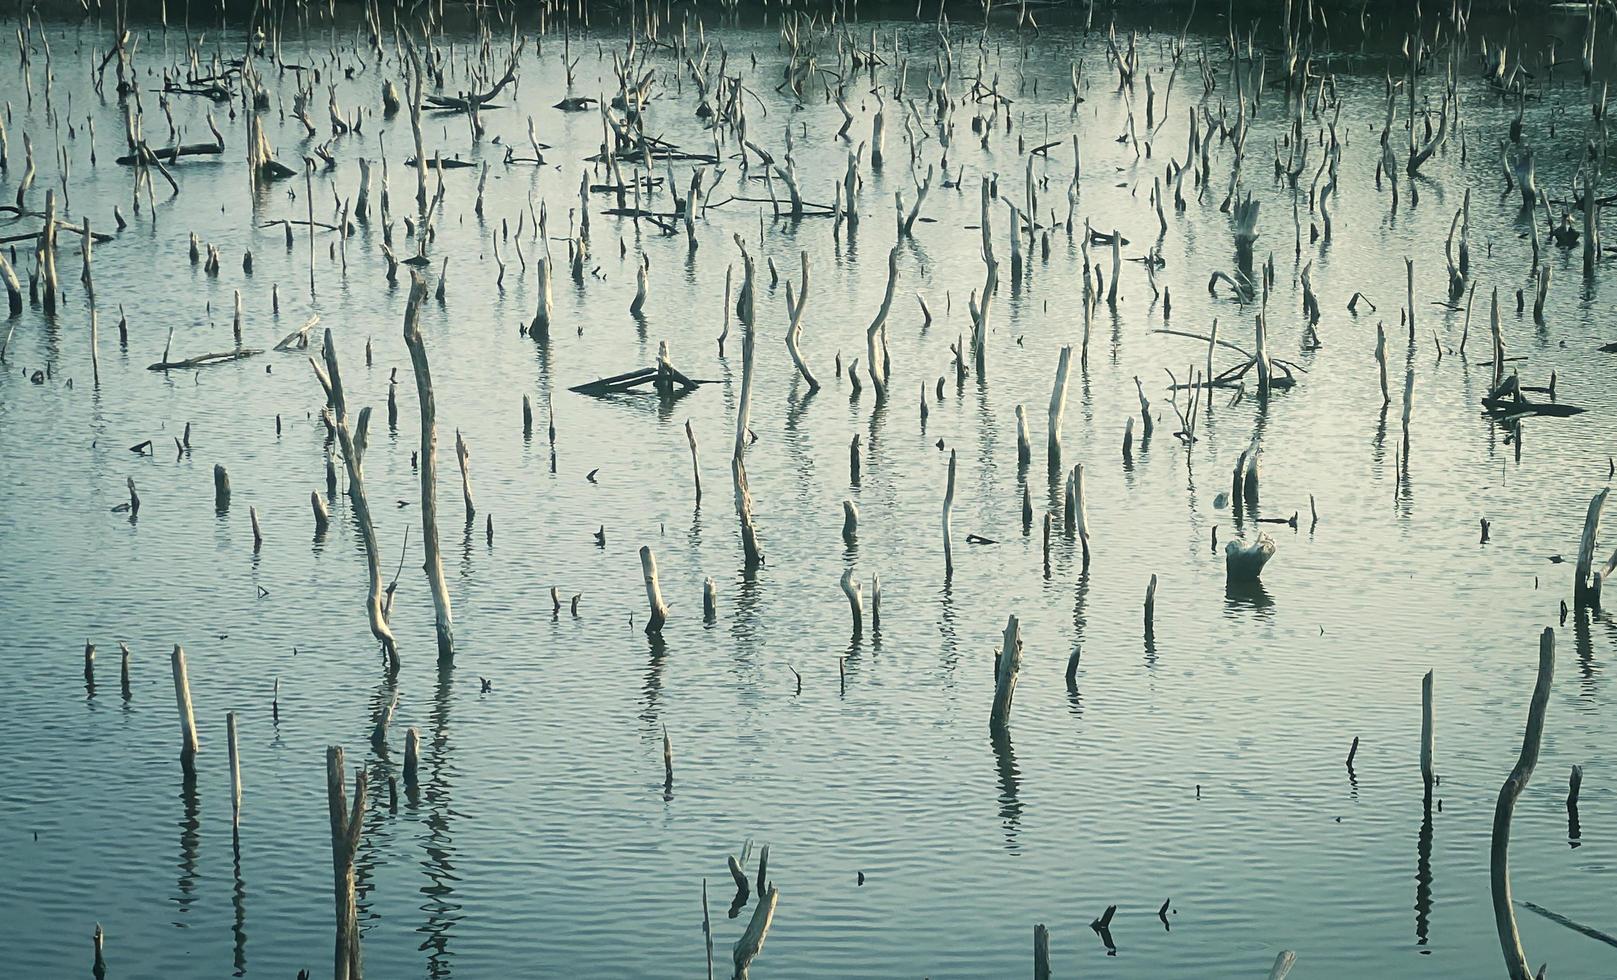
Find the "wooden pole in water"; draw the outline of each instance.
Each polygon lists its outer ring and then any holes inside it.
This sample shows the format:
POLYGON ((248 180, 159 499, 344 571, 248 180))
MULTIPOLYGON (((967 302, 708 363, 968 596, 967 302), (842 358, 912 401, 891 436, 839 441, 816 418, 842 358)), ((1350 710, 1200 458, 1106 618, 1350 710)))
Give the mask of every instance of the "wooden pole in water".
POLYGON ((355 770, 353 806, 350 812, 346 802, 344 753, 341 747, 331 745, 327 750, 327 783, 333 865, 336 932, 334 959, 334 980, 359 980, 363 975, 355 891, 354 858, 362 836, 366 786, 366 775, 362 767, 355 770))
POLYGON ((1609 493, 1609 487, 1594 495, 1590 501, 1582 534, 1575 568, 1574 591, 1574 605, 1580 607, 1598 603, 1599 596, 1595 588, 1591 573, 1595 559, 1595 552, 1604 504, 1609 493))
POLYGON ((644 631, 649 635, 659 635, 666 620, 668 609, 662 598, 654 554, 648 546, 642 546, 639 551, 645 587, 650 611, 644 631))
POLYGON ((685 429, 691 453, 694 486, 695 492, 695 506, 699 511, 701 502, 701 484, 697 441, 690 420, 686 419, 685 429))
POLYGON ((1034 972, 1035 980, 1050 980, 1049 945, 1049 933, 1047 928, 1043 923, 1034 925, 1034 972))
POLYGON ((1529 967, 1516 922, 1508 866, 1508 848, 1514 805, 1531 777, 1538 759, 1546 709, 1551 690, 1554 670, 1554 632, 1547 627, 1541 634, 1538 671, 1527 720, 1522 747, 1517 763, 1501 787, 1493 821, 1490 857, 1490 873, 1493 910, 1505 965, 1511 980, 1531 980, 1533 975, 1529 967))
POLYGON ((1433 681, 1433 671, 1429 670, 1424 676, 1422 682, 1422 714, 1420 760, 1420 768, 1424 783, 1428 789, 1434 784, 1433 752, 1434 748, 1433 681))
POLYGON ((888 254, 888 276, 883 300, 878 312, 866 332, 868 361, 867 366, 875 391, 878 403, 885 400, 887 392, 884 367, 883 346, 880 339, 884 336, 885 322, 889 314, 896 286, 896 266, 899 249, 895 244, 888 254))
MULTIPOLYGON (((439 664, 452 663, 454 655, 453 618, 451 601, 444 576, 437 523, 436 496, 436 419, 435 397, 429 364, 419 326, 419 309, 426 296, 426 285, 418 273, 413 275, 403 326, 404 339, 410 355, 417 387, 420 421, 419 467, 424 558, 423 566, 429 581, 434 607, 439 664)), ((525 418, 528 414, 528 401, 524 396, 525 418)))
POLYGON ((94 955, 92 974, 95 980, 104 980, 107 971, 104 956, 104 932, 100 923, 96 923, 93 935, 94 955))
POLYGON ((848 601, 852 620, 852 634, 854 638, 862 637, 862 620, 863 616, 862 587, 860 583, 853 578, 853 571, 850 567, 844 571, 840 580, 840 586, 848 601))
POLYGON ((1144 628, 1145 636, 1148 641, 1154 639, 1154 603, 1158 580, 1157 574, 1152 574, 1145 597, 1144 610, 1144 628))
POLYGON ((171 664, 182 737, 181 759, 183 772, 187 778, 195 778, 195 757, 199 749, 199 744, 189 686, 185 653, 180 645, 176 645, 171 656, 171 664))
POLYGON ((130 682, 130 666, 131 652, 125 643, 120 640, 119 645, 121 658, 120 675, 121 695, 126 702, 131 697, 130 682))
POLYGON ((704 876, 702 889, 703 907, 703 928, 706 951, 707 969, 707 980, 712 980, 712 932, 707 899, 707 881, 704 876))
POLYGON ((419 785, 418 773, 419 769, 420 734, 418 727, 409 727, 406 734, 404 767, 403 776, 407 791, 414 791, 419 785))
POLYGON ((467 524, 473 521, 476 512, 469 480, 469 453, 461 432, 457 427, 456 434, 456 453, 461 475, 464 502, 467 524))
POLYGON ((1049 473, 1056 473, 1060 468, 1061 450, 1060 446, 1062 422, 1068 386, 1068 377, 1072 351, 1072 347, 1068 345, 1061 348, 1056 375, 1049 406, 1049 429, 1047 439, 1047 454, 1049 473))
POLYGON ((1090 543, 1085 492, 1084 467, 1081 463, 1076 465, 1073 471, 1074 505, 1074 516, 1077 533, 1081 543, 1083 566, 1086 570, 1090 562, 1090 543))
POLYGON ((1008 722, 1022 656, 1022 643, 1019 632, 1019 619, 1014 615, 1010 615, 1005 628, 997 661, 995 692, 990 721, 991 728, 1000 729, 1008 722))
POLYGON ((226 719, 231 785, 232 822, 233 840, 239 831, 241 808, 242 786, 238 742, 236 713, 227 711, 226 719))
POLYGON ((942 508, 942 529, 946 568, 946 579, 952 578, 953 567, 952 556, 952 533, 951 522, 955 488, 957 463, 955 450, 951 449, 950 454, 946 491, 942 508))
POLYGON ((329 513, 326 505, 318 490, 311 491, 311 505, 315 522, 315 530, 317 538, 324 535, 329 525, 329 513))
POLYGON ((229 477, 225 467, 221 464, 214 464, 213 475, 215 488, 216 510, 223 512, 229 509, 231 495, 231 487, 229 477))

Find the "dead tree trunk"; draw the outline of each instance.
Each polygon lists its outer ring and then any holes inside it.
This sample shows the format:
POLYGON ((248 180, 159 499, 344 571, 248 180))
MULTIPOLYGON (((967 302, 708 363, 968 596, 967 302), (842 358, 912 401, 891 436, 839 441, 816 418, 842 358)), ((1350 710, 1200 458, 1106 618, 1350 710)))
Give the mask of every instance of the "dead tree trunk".
POLYGON ((404 339, 410 354, 417 386, 420 421, 420 472, 424 567, 430 585, 434 607, 439 664, 452 664, 454 653, 452 605, 444 577, 437 524, 436 495, 436 455, 435 398, 427 356, 419 327, 419 309, 426 296, 426 284, 418 273, 412 275, 412 283, 403 325, 404 339))
POLYGON ((356 441, 350 430, 348 410, 332 331, 327 327, 324 334, 323 357, 325 364, 324 370, 311 356, 310 362, 326 394, 350 480, 350 495, 355 519, 360 529, 366 555, 369 574, 367 609, 371 631, 387 655, 389 673, 396 674, 399 668, 397 645, 383 608, 382 562, 363 481, 362 468, 363 444, 356 441))
POLYGON ((334 980, 361 980, 363 973, 355 891, 354 858, 362 835, 367 776, 363 769, 356 769, 354 779, 354 795, 351 812, 346 803, 344 751, 340 746, 329 746, 327 752, 327 784, 331 834, 335 913, 334 980))

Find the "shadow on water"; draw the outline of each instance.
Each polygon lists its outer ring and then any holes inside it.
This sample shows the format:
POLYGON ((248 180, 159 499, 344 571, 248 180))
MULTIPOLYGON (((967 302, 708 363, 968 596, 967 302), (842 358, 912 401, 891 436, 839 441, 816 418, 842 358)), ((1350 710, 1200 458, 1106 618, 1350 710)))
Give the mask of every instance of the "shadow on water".
POLYGON ((992 725, 991 730, 991 744, 995 759, 999 788, 999 814, 1004 831, 1007 850, 1017 850, 1023 807, 1019 797, 1020 770, 1017 766, 1014 750, 1008 729, 1002 725, 992 725))
POLYGON ((180 826, 180 841, 179 874, 175 901, 178 917, 173 924, 179 928, 188 928, 184 917, 196 900, 198 849, 200 838, 199 803, 195 775, 188 775, 184 777, 180 796, 183 803, 183 814, 180 826))
POLYGON ((421 888, 423 902, 420 908, 427 914, 426 921, 417 930, 423 937, 419 950, 427 952, 427 976, 435 980, 450 977, 453 954, 448 947, 452 930, 461 918, 463 906, 455 900, 458 877, 454 863, 456 852, 450 828, 452 815, 451 784, 458 771, 453 762, 449 711, 452 691, 453 665, 444 665, 439 668, 430 718, 432 733, 422 761, 426 771, 422 794, 428 810, 422 824, 426 830, 422 867, 427 881, 421 888))

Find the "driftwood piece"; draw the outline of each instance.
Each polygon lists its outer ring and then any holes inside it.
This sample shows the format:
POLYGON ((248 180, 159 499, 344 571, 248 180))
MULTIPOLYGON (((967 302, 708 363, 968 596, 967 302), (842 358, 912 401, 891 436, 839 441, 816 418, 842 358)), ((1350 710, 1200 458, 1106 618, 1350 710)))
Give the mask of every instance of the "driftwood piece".
POLYGON ((155 371, 182 370, 214 365, 245 359, 264 353, 263 349, 240 348, 232 351, 210 353, 176 361, 164 360, 148 365, 148 370, 155 371))

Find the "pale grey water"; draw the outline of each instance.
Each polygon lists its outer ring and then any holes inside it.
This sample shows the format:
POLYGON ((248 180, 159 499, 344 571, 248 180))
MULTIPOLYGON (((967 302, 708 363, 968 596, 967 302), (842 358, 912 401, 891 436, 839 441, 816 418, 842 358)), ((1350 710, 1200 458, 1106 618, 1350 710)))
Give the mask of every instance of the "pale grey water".
MULTIPOLYGON (((1541 627, 1556 624, 1588 498, 1605 484, 1613 444, 1612 301, 1558 248, 1544 327, 1514 313, 1514 290, 1529 287, 1530 250, 1499 175, 1497 142, 1511 115, 1461 61, 1469 159, 1448 144, 1394 216, 1373 183, 1386 60, 1350 46, 1335 63, 1345 142, 1333 243, 1302 246, 1323 305, 1320 350, 1302 353, 1289 189, 1270 175, 1271 140, 1286 131, 1283 94, 1267 92, 1247 148, 1246 185, 1263 203, 1259 254, 1276 253, 1270 348, 1310 371, 1263 412, 1219 394, 1189 455, 1174 438, 1164 371, 1203 363, 1203 344, 1152 333, 1164 320, 1139 264, 1126 262, 1115 319, 1102 305, 1086 372, 1074 366, 1065 424, 1066 461, 1086 464, 1094 558, 1088 572, 1059 535, 1048 579, 1021 520, 1013 406, 1028 406, 1035 510, 1053 507, 1041 447, 1057 349, 1081 338, 1077 244, 1058 229, 1021 284, 1010 282, 1004 206, 993 214, 1003 272, 985 378, 954 386, 948 345, 969 329, 965 294, 979 284, 977 182, 989 172, 1020 202, 1024 162, 1001 130, 981 149, 959 108, 950 168, 965 165, 965 190, 932 188, 914 241, 903 244, 890 335, 894 392, 884 408, 832 374, 833 353, 861 357, 892 243, 891 192, 911 193, 902 120, 890 109, 885 173, 865 171, 857 236, 821 220, 760 222, 756 204, 710 211, 694 262, 682 237, 592 213, 594 250, 583 286, 559 276, 551 350, 517 334, 536 304, 531 225, 515 258, 516 221, 532 200, 562 236, 600 116, 552 111, 565 89, 558 37, 524 54, 512 108, 484 112, 490 140, 472 150, 463 117, 430 122, 427 149, 492 161, 484 221, 472 214, 477 171, 451 171, 433 262, 450 255, 446 303, 427 302, 422 321, 437 386, 441 520, 460 656, 452 673, 438 673, 418 538, 415 392, 399 328, 408 287, 384 284, 376 216, 348 243, 346 276, 319 234, 312 298, 304 233, 289 252, 267 220, 305 214, 301 177, 253 199, 242 162, 244 126, 216 109, 228 152, 177 166, 182 193, 133 215, 116 98, 91 92, 83 64, 106 49, 110 24, 50 24, 71 216, 110 231, 115 202, 132 223, 95 253, 102 380, 93 386, 77 245, 61 248, 67 302, 52 322, 31 308, 17 322, 0 388, 0 706, 10 754, 1 808, 9 972, 50 977, 88 973, 93 923, 104 924, 112 977, 325 974, 332 916, 323 749, 340 743, 373 777, 360 869, 365 956, 373 976, 695 976, 703 971, 700 888, 707 877, 721 974, 751 907, 729 920, 725 853, 767 841, 780 905, 754 977, 1026 975, 1034 922, 1049 924, 1057 972, 1088 977, 1257 977, 1288 947, 1303 977, 1503 975, 1489 905, 1487 849, 1494 798, 1518 751, 1541 627), (242 290, 247 344, 266 348, 314 311, 336 335, 352 404, 376 407, 365 473, 389 578, 411 533, 393 617, 404 664, 390 759, 368 752, 367 733, 387 683, 363 616, 364 557, 341 492, 326 541, 313 542, 308 492, 325 486, 321 391, 302 354, 273 354, 197 372, 149 373, 173 325, 176 356, 229 348, 232 290, 242 290), (1560 398, 1590 413, 1524 424, 1521 456, 1478 411, 1488 370, 1432 345, 1458 346, 1462 317, 1444 309, 1443 236, 1467 186, 1473 188, 1472 280, 1505 296, 1504 338, 1530 384, 1557 372, 1560 398), (739 335, 716 357, 731 233, 748 237, 762 277, 749 472, 767 565, 746 581, 725 466, 740 378, 739 335), (1264 515, 1302 514, 1302 528, 1268 527, 1279 546, 1259 599, 1227 596, 1211 530, 1229 540, 1232 515, 1212 504, 1257 426, 1262 428, 1264 515), (566 387, 651 362, 662 339, 687 374, 722 381, 664 408, 652 398, 589 400, 566 387), (185 645, 203 744, 194 813, 182 797, 168 650, 185 645), (1013 611, 1027 646, 1007 751, 989 740, 992 651, 1013 611), (803 346, 826 389, 808 400, 784 349, 784 285, 805 248, 814 268, 803 346), (1436 669, 1438 786, 1428 849, 1422 844, 1419 678, 1436 669), (839 574, 882 575, 881 635, 850 644, 839 574), (389 815, 385 790, 409 725, 423 730, 423 797, 389 815), (239 712, 245 788, 239 880, 231 858, 225 711, 239 712), (637 550, 655 548, 672 614, 661 645, 647 644, 637 550), (938 524, 947 452, 959 450, 955 575, 945 584, 938 524), (1344 310, 1362 289, 1387 321, 1395 404, 1382 419, 1373 352, 1376 316, 1344 310), (1156 436, 1125 468, 1119 450, 1138 375, 1154 403, 1156 436), (1408 479, 1395 485, 1399 391, 1406 364, 1416 373, 1408 479), (463 530, 452 444, 457 427, 469 442, 478 520, 463 530), (550 150, 548 167, 505 166, 494 136, 522 148, 529 113, 550 150), (1406 254, 1416 258, 1418 345, 1398 327, 1406 254), (639 254, 651 260, 651 300, 643 325, 627 314, 639 254), (693 510, 685 419, 702 442, 703 507, 693 510), (187 261, 189 231, 222 248, 218 277, 187 261), (212 464, 227 465, 235 490, 228 514, 213 511, 212 464), (1141 640, 1141 599, 1159 575, 1154 647, 1141 640), (144 499, 137 523, 111 512, 131 475, 144 499), (134 649, 132 699, 118 696, 117 640, 134 649), (582 595, 578 618, 550 615, 550 586, 582 595), (857 549, 840 540, 842 499, 862 510, 857 549), (916 389, 951 375, 923 430, 916 389), (1113 903, 1115 958, 1087 925, 1113 903), (80 678, 85 638, 100 649, 93 698, 80 678), (675 746, 673 797, 662 787, 662 726, 675 746), (718 622, 701 623, 701 583, 718 582, 718 622), (398 428, 385 425, 388 375, 400 369, 398 428), (863 439, 862 485, 848 486, 848 441, 863 439), (544 395, 555 398, 556 472, 545 441, 544 395), (1073 645, 1084 650, 1076 695, 1061 680, 1073 645), (505 219, 503 291, 488 248, 505 219), (533 439, 522 437, 522 394, 539 405, 533 439), (258 507, 266 542, 254 556, 247 507, 258 507), (191 422, 192 453, 176 462, 171 439, 191 422), (118 303, 130 321, 129 350, 117 346, 118 303), (1358 735, 1355 780, 1341 763, 1358 735), (937 316, 923 331, 915 291, 937 316)), ((1609 617, 1557 628, 1557 672, 1539 771, 1518 805, 1511 862, 1517 896, 1612 932, 1617 860, 1609 617), (1581 846, 1569 847, 1563 799, 1570 765, 1584 766, 1581 846)), ((1002 26, 987 45, 1029 147, 1056 138, 1040 197, 1063 215, 1072 130, 1084 140, 1080 217, 1123 230, 1138 257, 1156 237, 1149 182, 1184 145, 1195 72, 1181 73, 1151 162, 1135 161, 1101 35, 1051 26, 1025 48, 1002 26), (1077 119, 1068 116, 1067 71, 1082 57, 1089 83, 1077 119)), ((1250 342, 1250 310, 1206 293, 1208 272, 1235 264, 1222 198, 1231 155, 1214 148, 1214 186, 1161 239, 1174 328, 1250 342)), ((806 198, 828 201, 847 151, 817 90, 800 111, 772 91, 782 62, 772 26, 709 27, 762 95, 748 135, 777 154, 789 119, 806 198)), ((379 117, 388 62, 337 84, 342 106, 367 108, 364 135, 336 141, 337 169, 316 173, 317 218, 358 187, 356 156, 386 143, 396 217, 412 211, 408 123, 379 117)), ((1544 189, 1564 198, 1587 121, 1587 93, 1569 68, 1527 113, 1544 189)), ((0 197, 14 199, 26 130, 41 168, 30 206, 60 180, 36 47, 31 109, 13 56, 0 57, 12 152, 0 197)), ((1560 977, 1617 977, 1617 951, 1521 910, 1528 955, 1560 977)), ((697 149, 711 146, 665 54, 646 130, 697 149)), ((574 40, 580 95, 608 90, 618 28, 574 40)), ((140 66, 180 63, 184 36, 142 28, 140 66)), ((271 140, 286 163, 311 150, 296 122, 270 113, 271 140)), ((899 26, 919 94, 935 31, 899 26)), ((203 99, 172 99, 188 142, 205 136, 203 99)), ((953 30, 959 64, 974 62, 979 26, 953 30)), ((165 143, 156 93, 146 94, 148 135, 165 143)), ((1480 295, 1467 354, 1488 350, 1480 295)), ((324 60, 326 37, 306 53, 290 36, 287 60, 324 60)), ((1141 48, 1152 71, 1167 64, 1157 35, 1141 48)), ((714 201, 737 188, 734 160, 714 201)))

